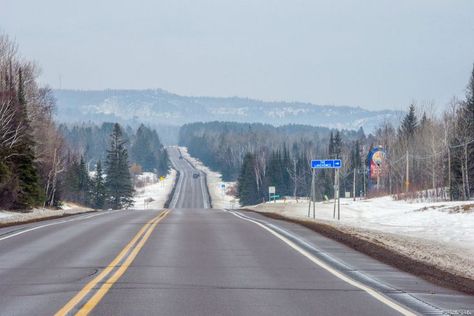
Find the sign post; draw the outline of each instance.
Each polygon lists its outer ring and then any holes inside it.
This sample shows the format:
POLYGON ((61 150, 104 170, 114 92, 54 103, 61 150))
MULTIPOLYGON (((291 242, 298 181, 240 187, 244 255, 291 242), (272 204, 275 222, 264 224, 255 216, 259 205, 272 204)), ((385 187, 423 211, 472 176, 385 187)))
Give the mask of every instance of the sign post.
POLYGON ((273 196, 275 202, 276 197, 275 196, 276 190, 275 186, 270 186, 268 188, 269 196, 269 200, 270 202, 273 196))
POLYGON ((342 162, 341 159, 327 159, 323 160, 311 160, 311 168, 313 169, 312 180, 311 194, 310 199, 310 203, 308 211, 308 218, 310 215, 311 201, 313 201, 313 218, 315 218, 315 198, 314 194, 315 188, 314 189, 315 175, 315 169, 336 169, 335 175, 334 196, 334 203, 333 218, 336 218, 336 204, 338 209, 337 215, 338 221, 340 218, 340 205, 339 182, 339 170, 342 166, 342 162))

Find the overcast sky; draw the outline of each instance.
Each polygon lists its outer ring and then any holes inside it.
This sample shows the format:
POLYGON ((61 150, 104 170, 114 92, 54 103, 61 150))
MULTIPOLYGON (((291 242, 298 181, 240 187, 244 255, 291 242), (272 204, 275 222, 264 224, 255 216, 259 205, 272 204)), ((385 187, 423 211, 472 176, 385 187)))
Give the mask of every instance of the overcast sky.
POLYGON ((453 95, 463 96, 474 61, 474 0, 355 0, 351 1, 331 0, 153 0, 143 1, 91 0, 72 1, 64 0, 0 0, 0 30, 16 40, 24 57, 38 61, 43 70, 41 81, 57 89, 61 76, 62 88, 87 89, 122 88, 161 88, 183 95, 239 96, 270 100, 306 101, 318 104, 357 105, 371 109, 403 109, 413 100, 420 102, 434 101, 439 106, 446 104, 453 95))

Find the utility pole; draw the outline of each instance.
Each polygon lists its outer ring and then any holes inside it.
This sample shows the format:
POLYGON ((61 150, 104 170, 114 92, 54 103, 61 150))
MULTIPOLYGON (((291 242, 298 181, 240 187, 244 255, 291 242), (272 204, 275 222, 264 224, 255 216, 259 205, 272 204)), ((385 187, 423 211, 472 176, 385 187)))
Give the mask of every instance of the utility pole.
POLYGON ((363 193, 365 199, 366 196, 367 189, 366 186, 366 167, 364 164, 363 171, 363 193))
POLYGON ((333 216, 334 220, 336 217, 336 211, 337 195, 337 170, 335 170, 334 187, 334 201, 333 216))
POLYGON ((409 190, 409 153, 407 149, 406 156, 406 191, 407 194, 409 190))
POLYGON ((339 186, 340 188, 339 183, 339 170, 338 168, 336 172, 337 174, 337 194, 338 210, 338 220, 340 220, 340 199, 339 186))
POLYGON ((466 186, 466 195, 467 199, 470 199, 470 190, 469 177, 468 160, 468 155, 467 151, 468 143, 465 143, 464 148, 465 163, 465 167, 466 173, 465 171, 466 177, 466 182, 465 180, 466 186))
POLYGON ((357 200, 356 199, 356 173, 358 170, 356 167, 353 172, 353 201, 357 200))
POLYGON ((448 181, 449 197, 451 202, 453 199, 452 194, 451 177, 451 159, 450 148, 448 144, 448 181))
POLYGON ((308 217, 310 217, 311 207, 311 202, 313 202, 313 217, 315 216, 314 213, 315 213, 314 196, 315 178, 315 169, 312 169, 312 174, 311 187, 309 197, 308 213, 308 217))

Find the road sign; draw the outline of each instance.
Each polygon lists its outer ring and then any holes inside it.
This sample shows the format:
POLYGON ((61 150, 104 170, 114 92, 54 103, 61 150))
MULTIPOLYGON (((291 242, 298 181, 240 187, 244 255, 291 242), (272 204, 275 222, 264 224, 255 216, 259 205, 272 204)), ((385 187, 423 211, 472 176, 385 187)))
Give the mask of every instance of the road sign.
POLYGON ((268 187, 269 193, 269 195, 275 194, 276 190, 275 186, 270 186, 268 187))
POLYGON ((327 168, 338 169, 342 167, 342 163, 341 159, 327 159, 325 160, 312 160, 311 163, 311 168, 318 169, 323 169, 327 168))
POLYGON ((274 199, 279 198, 280 198, 280 195, 272 194, 274 195, 270 195, 270 198, 274 199))

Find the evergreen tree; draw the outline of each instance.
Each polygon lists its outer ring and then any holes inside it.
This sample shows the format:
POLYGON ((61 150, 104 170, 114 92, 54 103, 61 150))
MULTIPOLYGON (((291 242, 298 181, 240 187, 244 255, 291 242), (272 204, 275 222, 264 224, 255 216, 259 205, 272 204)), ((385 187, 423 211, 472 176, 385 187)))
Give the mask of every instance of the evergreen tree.
POLYGON ((113 209, 129 208, 133 203, 133 195, 134 191, 129 170, 128 155, 127 149, 125 147, 125 141, 122 136, 122 131, 119 124, 117 122, 114 126, 110 139, 109 149, 107 150, 106 171, 106 177, 105 186, 107 191, 108 205, 113 209))
POLYGON ((339 131, 337 131, 333 141, 333 154, 335 159, 339 159, 341 158, 342 146, 342 139, 339 131))
POLYGON ((255 165, 256 163, 254 155, 250 153, 247 153, 244 158, 239 177, 238 178, 238 196, 240 200, 240 204, 244 206, 247 205, 253 205, 261 202, 259 196, 258 188, 256 180, 255 165))
POLYGON ((144 171, 156 172, 160 175, 164 175, 168 173, 169 167, 169 162, 167 153, 160 141, 159 137, 156 130, 152 130, 144 125, 141 124, 136 133, 136 137, 130 149, 130 152, 132 161, 140 165, 144 171))
POLYGON ((352 191, 354 183, 353 182, 354 177, 354 173, 356 173, 355 176, 356 180, 355 187, 355 193, 357 197, 362 189, 363 181, 363 175, 361 174, 362 168, 362 159, 360 153, 360 143, 358 139, 354 143, 353 148, 351 154, 351 168, 352 166, 351 175, 351 181, 349 190, 352 191))
POLYGON ((13 172, 14 176, 13 181, 14 201, 13 208, 19 209, 23 209, 40 205, 43 199, 43 195, 40 186, 40 179, 34 163, 35 155, 33 150, 34 144, 31 134, 31 130, 27 112, 27 103, 24 88, 24 83, 21 69, 20 68, 18 77, 17 108, 15 114, 15 124, 22 127, 24 132, 18 145, 16 147, 11 159, 13 172))
POLYGON ((333 133, 331 130, 330 135, 328 149, 329 158, 334 158, 335 154, 334 153, 334 140, 333 133))
POLYGON ((90 188, 91 182, 87 169, 85 161, 83 156, 81 156, 79 164, 77 171, 78 182, 77 183, 78 186, 79 202, 83 205, 89 206, 91 201, 90 200, 90 188))
POLYGON ((95 209, 103 209, 105 205, 106 195, 105 181, 104 180, 102 166, 100 159, 97 163, 96 168, 96 173, 94 178, 92 182, 92 207, 95 209))
POLYGON ((281 152, 278 150, 272 152, 269 160, 267 165, 267 169, 265 173, 266 177, 265 182, 265 186, 275 186, 278 193, 281 193, 282 187, 284 181, 283 177, 281 159, 281 152))
MULTIPOLYGON (((473 67, 471 77, 468 84, 466 94, 466 101, 464 102, 463 111, 466 119, 461 120, 462 123, 460 127, 466 131, 470 131, 468 135, 469 140, 474 140, 474 65, 473 67)), ((472 197, 474 193, 474 144, 472 143, 467 146, 468 161, 467 162, 467 176, 469 180, 469 188, 471 192, 467 193, 469 197, 472 197)))
POLYGON ((411 144, 418 126, 418 120, 416 116, 414 103, 409 106, 409 111, 402 121, 399 131, 399 137, 404 139, 408 142, 406 143, 411 144))
MULTIPOLYGON (((468 84, 466 96, 466 107, 470 116, 470 120, 473 125, 474 125, 474 64, 473 67, 471 77, 468 84)), ((473 135, 474 134, 474 130, 472 130, 473 135)))

